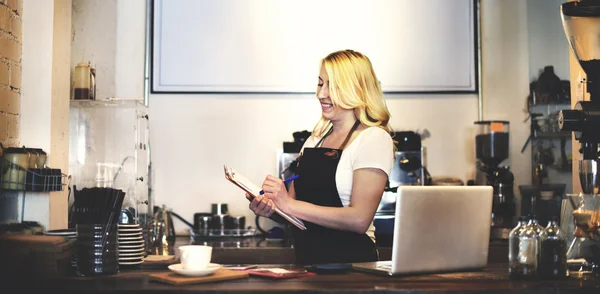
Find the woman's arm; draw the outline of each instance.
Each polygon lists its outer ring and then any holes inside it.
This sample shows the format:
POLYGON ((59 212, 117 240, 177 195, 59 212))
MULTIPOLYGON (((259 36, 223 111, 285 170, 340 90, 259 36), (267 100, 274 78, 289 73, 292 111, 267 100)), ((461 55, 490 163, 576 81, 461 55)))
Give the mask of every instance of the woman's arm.
POLYGON ((272 176, 268 176, 263 187, 266 197, 272 200, 278 208, 287 213, 302 219, 325 227, 361 233, 365 233, 369 227, 379 204, 387 181, 387 174, 379 168, 362 168, 353 171, 353 177, 351 203, 349 207, 327 207, 315 205, 304 201, 295 200, 295 193, 292 188, 286 196, 285 187, 282 181, 272 176))
MULTIPOLYGON (((252 199, 249 205, 249 209, 253 211, 257 215, 264 216, 262 217, 267 217, 279 223, 283 223, 288 222, 284 218, 275 213, 273 201, 263 195, 259 195, 253 199, 252 199)), ((296 198, 293 181, 290 186, 290 190, 286 194, 293 199, 296 198)), ((246 192, 246 198, 249 200, 253 197, 246 192)))

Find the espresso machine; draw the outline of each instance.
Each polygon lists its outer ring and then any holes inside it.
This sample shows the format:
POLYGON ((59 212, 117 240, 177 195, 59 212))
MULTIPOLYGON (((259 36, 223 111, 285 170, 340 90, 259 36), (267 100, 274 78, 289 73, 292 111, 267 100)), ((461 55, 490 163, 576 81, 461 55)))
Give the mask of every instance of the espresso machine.
POLYGON ((426 148, 422 144, 420 135, 412 131, 402 131, 400 132, 395 132, 394 138, 397 142, 396 145, 395 160, 389 178, 389 187, 395 187, 403 185, 426 185, 427 181, 426 158, 426 148))
POLYGON ((475 141, 477 173, 476 178, 476 185, 488 185, 493 187, 493 200, 491 229, 490 238, 503 240, 508 239, 508 235, 515 224, 515 214, 516 207, 514 201, 514 176, 509 167, 500 164, 509 157, 509 121, 476 121, 477 133, 475 141))
POLYGON ((426 156, 426 147, 422 145, 422 140, 426 135, 411 131, 396 131, 393 138, 396 142, 395 162, 392 167, 384 193, 374 217, 375 237, 377 246, 387 247, 391 247, 393 243, 393 239, 397 190, 399 186, 416 185, 431 185, 431 177, 427 171, 426 156))
MULTIPOLYGON (((296 174, 296 170, 297 164, 296 160, 300 154, 301 149, 305 142, 310 136, 312 133, 305 130, 303 131, 298 131, 293 133, 294 141, 283 142, 283 146, 282 153, 278 154, 278 158, 277 160, 278 164, 277 168, 278 172, 277 176, 283 180, 290 178, 296 174)), ((289 183, 288 186, 289 189, 289 183)))
POLYGON ((578 162, 578 172, 582 193, 578 195, 568 195, 567 199, 572 209, 572 218, 574 222, 574 232, 567 232, 574 237, 567 254, 568 259, 584 259, 578 270, 572 270, 571 273, 584 275, 591 274, 596 276, 600 275, 600 197, 598 193, 598 145, 600 141, 600 0, 582 0, 562 4, 560 8, 563 27, 571 49, 587 77, 584 81, 586 90, 590 95, 589 101, 584 101, 582 96, 573 109, 560 111, 558 118, 558 124, 561 131, 572 131, 582 147, 579 150, 581 158, 578 162))

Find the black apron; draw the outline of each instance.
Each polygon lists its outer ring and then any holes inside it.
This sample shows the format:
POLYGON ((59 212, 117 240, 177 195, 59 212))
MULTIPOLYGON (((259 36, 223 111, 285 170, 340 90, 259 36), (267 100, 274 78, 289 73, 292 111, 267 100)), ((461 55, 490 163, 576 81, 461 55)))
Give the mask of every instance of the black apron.
MULTIPOLYGON (((346 263, 358 262, 377 261, 378 257, 376 246, 368 235, 327 228, 304 220, 307 229, 303 231, 294 227, 293 233, 295 250, 296 263, 303 264, 346 263)), ((359 124, 357 121, 342 144, 339 149, 325 148, 320 147, 325 137, 331 133, 331 128, 327 133, 313 148, 305 148, 302 155, 298 160, 298 166, 297 173, 300 177, 294 181, 296 199, 321 206, 336 207, 343 207, 338 193, 335 179, 337 167, 341 157, 342 151, 359 124)))

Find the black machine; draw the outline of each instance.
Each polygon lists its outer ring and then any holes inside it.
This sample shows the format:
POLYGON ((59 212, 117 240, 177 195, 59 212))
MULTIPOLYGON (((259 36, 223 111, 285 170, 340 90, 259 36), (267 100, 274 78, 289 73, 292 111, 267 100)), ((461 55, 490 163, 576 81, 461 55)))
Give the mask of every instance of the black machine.
POLYGON ((586 0, 584 1, 563 3, 561 8, 564 30, 573 52, 587 76, 585 80, 586 89, 590 96, 590 101, 579 101, 572 110, 564 110, 559 113, 558 122, 561 131, 573 131, 577 140, 581 143, 582 160, 579 161, 579 176, 583 192, 587 194, 597 193, 597 183, 598 147, 600 140, 600 48, 599 44, 600 38, 600 0, 586 0))
POLYGON ((589 221, 588 215, 598 215, 600 211, 598 200, 598 147, 600 140, 600 0, 582 0, 564 3, 560 7, 563 27, 571 49, 587 77, 582 83, 585 83, 586 91, 590 94, 589 101, 584 101, 584 97, 576 97, 578 101, 573 109, 560 111, 558 118, 558 124, 561 131, 572 131, 580 144, 579 177, 581 188, 583 193, 567 195, 573 209, 572 214, 576 228, 575 232, 568 234, 576 237, 570 245, 567 254, 567 258, 573 260, 584 259, 584 262, 572 264, 577 268, 570 269, 571 276, 582 277, 589 275, 597 278, 600 274, 600 224, 595 221, 589 221), (574 233, 579 231, 584 233, 574 233))
POLYGON ((513 184, 514 184, 514 176, 508 166, 502 166, 501 163, 509 157, 509 121, 478 121, 474 124, 479 128, 475 140, 476 145, 477 171, 476 185, 489 185, 494 187, 494 195, 492 211, 492 222, 490 239, 507 239, 510 231, 514 226, 515 222, 515 208, 513 184))

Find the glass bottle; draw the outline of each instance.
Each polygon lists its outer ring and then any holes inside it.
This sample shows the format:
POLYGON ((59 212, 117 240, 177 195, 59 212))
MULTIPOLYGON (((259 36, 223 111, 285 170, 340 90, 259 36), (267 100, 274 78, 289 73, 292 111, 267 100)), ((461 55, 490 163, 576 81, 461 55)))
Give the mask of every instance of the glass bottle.
POLYGON ((530 215, 529 220, 525 228, 519 235, 519 247, 518 258, 520 266, 520 270, 519 277, 528 278, 537 276, 539 255, 540 248, 539 243, 539 239, 540 235, 539 226, 533 215, 530 215))
POLYGON ((541 226, 538 221, 535 214, 530 214, 529 216, 530 220, 535 227, 535 230, 537 233, 539 237, 544 230, 544 227, 541 226))
POLYGON ((561 231, 556 217, 552 217, 548 223, 547 227, 544 230, 540 238, 541 246, 541 250, 539 264, 539 272, 542 277, 565 277, 567 274, 567 261, 566 252, 567 246, 566 237, 562 230, 561 231))
POLYGON ((521 232, 525 229, 527 224, 525 216, 519 216, 518 219, 517 225, 513 228, 509 234, 509 252, 508 256, 509 262, 509 276, 518 276, 522 271, 518 256, 519 250, 519 236, 521 232))
POLYGON ((90 100, 90 78, 91 76, 90 71, 90 67, 82 60, 75 68, 73 77, 74 79, 73 100, 90 100))

